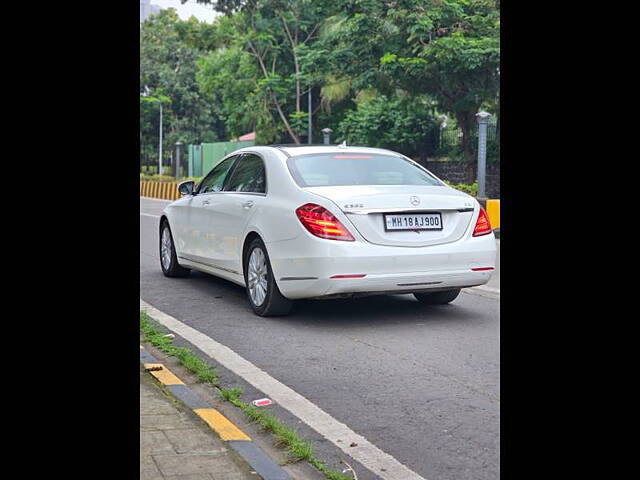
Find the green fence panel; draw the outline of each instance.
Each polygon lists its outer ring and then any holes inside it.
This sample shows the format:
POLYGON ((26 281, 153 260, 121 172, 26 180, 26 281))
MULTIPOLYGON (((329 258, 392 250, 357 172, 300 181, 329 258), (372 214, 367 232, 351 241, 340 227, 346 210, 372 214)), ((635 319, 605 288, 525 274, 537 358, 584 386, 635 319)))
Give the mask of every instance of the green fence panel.
POLYGON ((205 143, 201 144, 202 158, 202 175, 205 175, 209 172, 227 155, 238 149, 252 146, 256 143, 253 141, 243 141, 241 142, 227 142, 205 143))
POLYGON ((188 149, 188 175, 191 177, 200 177, 207 174, 227 155, 239 149, 255 145, 255 141, 243 141, 239 142, 227 142, 205 143, 198 145, 189 144, 188 149))
POLYGON ((203 175, 205 175, 212 170, 226 154, 226 142, 219 142, 215 143, 202 143, 202 165, 203 175))
POLYGON ((202 147, 199 145, 189 145, 189 176, 194 177, 200 177, 203 175, 202 170, 202 147))

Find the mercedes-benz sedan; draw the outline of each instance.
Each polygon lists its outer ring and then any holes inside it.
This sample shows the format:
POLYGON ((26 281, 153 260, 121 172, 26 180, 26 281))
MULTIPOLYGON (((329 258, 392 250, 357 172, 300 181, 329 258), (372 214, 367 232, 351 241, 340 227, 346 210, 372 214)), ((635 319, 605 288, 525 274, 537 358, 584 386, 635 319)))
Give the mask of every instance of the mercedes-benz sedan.
POLYGON ((423 304, 445 304, 454 300, 462 288, 486 284, 495 268, 496 244, 487 214, 473 197, 449 187, 420 165, 398 153, 381 149, 335 146, 255 146, 239 150, 225 157, 197 186, 191 181, 178 185, 182 197, 166 207, 160 220, 160 255, 162 272, 168 277, 185 276, 193 269, 215 275, 246 287, 248 300, 255 313, 262 316, 288 314, 295 299, 410 293, 423 304))

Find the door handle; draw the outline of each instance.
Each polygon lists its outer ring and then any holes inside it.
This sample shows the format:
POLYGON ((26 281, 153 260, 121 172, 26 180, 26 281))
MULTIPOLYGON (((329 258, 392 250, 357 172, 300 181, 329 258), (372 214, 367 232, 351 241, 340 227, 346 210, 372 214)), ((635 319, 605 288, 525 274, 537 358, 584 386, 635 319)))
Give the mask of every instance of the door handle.
POLYGON ((210 205, 210 201, 208 200, 204 200, 202 204, 204 206, 210 205))
POLYGON ((248 201, 242 205, 244 209, 249 209, 253 207, 254 203, 253 201, 248 201))

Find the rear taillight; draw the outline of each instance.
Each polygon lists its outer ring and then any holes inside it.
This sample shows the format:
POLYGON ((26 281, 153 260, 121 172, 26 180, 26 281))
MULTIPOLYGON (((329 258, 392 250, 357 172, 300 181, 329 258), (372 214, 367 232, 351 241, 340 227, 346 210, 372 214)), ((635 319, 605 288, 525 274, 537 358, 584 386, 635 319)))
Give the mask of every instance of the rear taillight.
POLYGON ((346 241, 355 241, 354 238, 342 223, 329 211, 325 208, 319 205, 308 203, 296 209, 296 214, 303 225, 310 233, 321 238, 346 241))
POLYGON ((480 206, 480 211, 473 233, 474 237, 485 235, 491 233, 492 229, 490 223, 489 218, 485 210, 480 206))

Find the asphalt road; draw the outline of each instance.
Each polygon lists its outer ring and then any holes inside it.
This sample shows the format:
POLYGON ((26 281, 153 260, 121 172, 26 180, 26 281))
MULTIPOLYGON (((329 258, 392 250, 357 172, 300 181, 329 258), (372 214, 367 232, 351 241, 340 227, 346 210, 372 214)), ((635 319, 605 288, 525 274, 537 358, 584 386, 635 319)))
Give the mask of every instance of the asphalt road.
MULTIPOLYGON (((167 202, 140 199, 140 294, 142 299, 230 348, 300 394, 428 480, 479 480, 499 478, 500 338, 500 305, 495 296, 476 291, 462 294, 450 306, 422 306, 409 295, 378 296, 352 300, 299 301, 290 317, 264 318, 255 316, 248 305, 242 287, 196 271, 187 279, 165 279, 160 269, 158 255, 158 218, 149 215, 159 215, 167 202)), ((318 442, 318 453, 330 462, 339 457, 339 450, 326 442, 318 442)), ((359 480, 378 478, 360 466, 359 480)), ((313 433, 298 424, 296 428, 313 439, 313 433)), ((499 289, 499 277, 489 286, 499 289)), ((295 424, 295 419, 284 416, 286 421, 295 424)))

